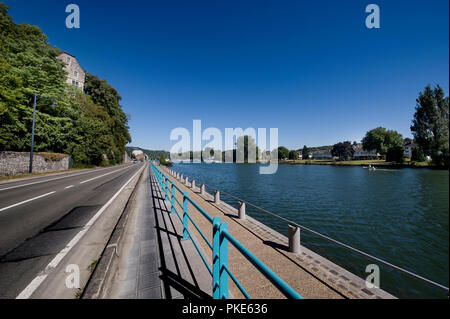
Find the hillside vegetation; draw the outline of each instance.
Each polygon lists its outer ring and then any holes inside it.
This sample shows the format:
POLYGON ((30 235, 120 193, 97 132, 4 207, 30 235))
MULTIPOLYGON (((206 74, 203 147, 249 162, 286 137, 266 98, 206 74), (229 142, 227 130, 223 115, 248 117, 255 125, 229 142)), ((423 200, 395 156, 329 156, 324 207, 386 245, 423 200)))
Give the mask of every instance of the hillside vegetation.
POLYGON ((63 69, 65 63, 56 58, 61 50, 50 45, 47 38, 38 27, 25 24, 17 25, 8 14, 8 8, 0 2, 0 151, 30 151, 34 96, 35 90, 38 95, 36 117, 35 152, 45 152, 64 153, 71 156, 76 166, 117 164, 122 162, 126 144, 131 142, 127 118, 120 104, 121 98, 117 91, 106 82, 91 74, 87 74, 84 93, 72 86, 65 84, 66 73, 63 69))

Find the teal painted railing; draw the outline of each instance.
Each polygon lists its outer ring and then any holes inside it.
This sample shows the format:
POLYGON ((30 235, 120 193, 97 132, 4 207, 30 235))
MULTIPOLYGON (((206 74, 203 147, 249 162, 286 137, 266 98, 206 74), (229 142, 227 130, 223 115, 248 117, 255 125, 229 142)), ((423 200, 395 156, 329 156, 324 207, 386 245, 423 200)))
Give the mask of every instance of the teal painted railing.
POLYGON ((153 173, 162 191, 165 200, 171 202, 171 214, 176 214, 183 225, 183 235, 182 240, 191 240, 202 260, 212 277, 212 290, 214 299, 228 299, 229 293, 229 277, 235 283, 238 288, 247 299, 251 299, 248 293, 229 268, 228 261, 228 254, 229 244, 233 245, 237 250, 282 293, 288 298, 295 299, 303 299, 300 295, 269 268, 228 232, 228 224, 221 221, 219 217, 212 217, 196 203, 190 198, 188 193, 183 191, 164 173, 153 163, 151 163, 153 173), (189 207, 192 206, 205 218, 212 224, 212 242, 211 244, 189 214, 189 207), (189 229, 189 222, 192 224, 212 251, 212 270, 208 263, 207 259, 189 229), (182 195, 182 203, 177 199, 176 192, 182 195))

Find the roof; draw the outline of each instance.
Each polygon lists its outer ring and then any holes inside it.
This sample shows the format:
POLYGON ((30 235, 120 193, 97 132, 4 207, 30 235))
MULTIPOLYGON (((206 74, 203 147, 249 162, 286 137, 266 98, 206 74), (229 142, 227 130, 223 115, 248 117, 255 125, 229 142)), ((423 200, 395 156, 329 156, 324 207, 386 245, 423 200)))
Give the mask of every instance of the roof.
POLYGON ((411 142, 407 142, 402 145, 405 147, 415 147, 418 145, 413 141, 409 141, 411 142))
POLYGON ((65 51, 60 51, 60 56, 62 54, 66 54, 74 58, 77 58, 75 56, 65 51))

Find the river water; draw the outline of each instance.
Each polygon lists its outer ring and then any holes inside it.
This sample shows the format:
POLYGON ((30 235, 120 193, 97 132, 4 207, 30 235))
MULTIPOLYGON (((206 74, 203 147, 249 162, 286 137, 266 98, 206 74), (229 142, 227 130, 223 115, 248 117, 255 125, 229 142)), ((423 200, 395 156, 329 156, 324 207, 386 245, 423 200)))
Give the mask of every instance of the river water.
MULTIPOLYGON (((175 170, 307 227, 370 254, 449 287, 449 172, 444 170, 414 169, 378 169, 375 173, 360 167, 347 167, 304 165, 279 165, 277 173, 273 175, 259 175, 260 164, 205 164, 178 163, 173 166, 175 170)), ((447 298, 446 294, 438 290, 380 264, 380 287, 400 298, 447 298)), ((373 262, 333 244, 302 231, 301 240, 303 245, 359 276, 363 278, 367 278, 366 267, 373 262)), ((248 214, 281 233, 287 236, 287 225, 278 219, 251 209, 247 206, 248 214)), ((223 196, 221 198, 236 207, 236 201, 223 196)))

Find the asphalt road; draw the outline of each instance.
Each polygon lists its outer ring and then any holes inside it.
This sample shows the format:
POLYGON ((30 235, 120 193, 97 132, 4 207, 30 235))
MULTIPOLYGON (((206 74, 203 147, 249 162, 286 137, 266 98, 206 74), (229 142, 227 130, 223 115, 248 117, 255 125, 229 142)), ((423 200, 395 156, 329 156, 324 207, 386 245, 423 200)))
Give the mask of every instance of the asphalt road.
POLYGON ((128 164, 101 169, 75 172, 29 179, 0 184, 0 298, 16 298, 37 274, 42 271, 52 258, 66 246, 75 235, 118 190, 141 168, 143 164, 128 164))

